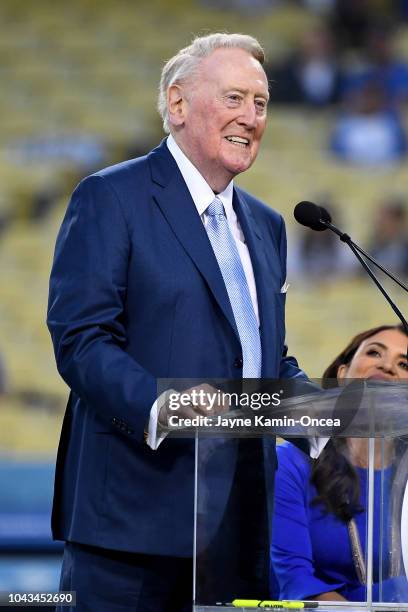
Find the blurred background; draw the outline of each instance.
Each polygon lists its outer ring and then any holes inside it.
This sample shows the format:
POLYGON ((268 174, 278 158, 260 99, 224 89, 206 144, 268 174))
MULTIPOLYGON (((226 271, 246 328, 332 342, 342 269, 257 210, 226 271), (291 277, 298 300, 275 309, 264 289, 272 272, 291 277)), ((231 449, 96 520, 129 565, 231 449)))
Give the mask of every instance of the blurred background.
MULTIPOLYGON (((392 311, 337 238, 327 232, 319 234, 296 225, 291 211, 299 200, 312 200, 329 208, 335 222, 387 266, 408 280, 407 180, 408 86, 408 0, 85 0, 2 0, 0 7, 0 342, 0 590, 57 589, 61 546, 50 541, 49 518, 56 450, 68 390, 57 374, 45 321, 49 273, 55 240, 70 193, 80 179, 98 168, 146 153, 164 137, 156 107, 157 84, 163 62, 195 36, 218 30, 256 35, 266 50, 271 91, 268 127, 257 163, 236 182, 268 203, 286 217, 289 240, 287 322, 287 338, 290 350, 310 376, 318 377, 354 333, 374 325, 396 321, 392 311)), ((407 313, 407 294, 385 282, 403 312, 407 313)))

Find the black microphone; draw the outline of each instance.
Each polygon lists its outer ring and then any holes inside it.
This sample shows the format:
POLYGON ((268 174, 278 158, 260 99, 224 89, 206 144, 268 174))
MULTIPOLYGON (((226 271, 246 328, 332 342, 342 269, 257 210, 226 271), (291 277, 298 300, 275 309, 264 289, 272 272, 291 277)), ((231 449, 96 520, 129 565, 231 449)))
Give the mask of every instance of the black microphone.
POLYGON ((361 257, 360 253, 376 266, 403 289, 408 292, 408 288, 404 283, 388 270, 381 265, 360 247, 352 241, 349 235, 343 232, 331 223, 331 217, 328 211, 322 207, 307 201, 302 201, 295 206, 294 213, 294 217, 299 223, 316 231, 322 231, 329 229, 338 235, 341 241, 345 242, 350 248, 359 261, 388 302, 395 313, 402 323, 408 336, 408 325, 407 321, 379 281, 365 260, 361 257))
POLYGON ((328 211, 322 207, 307 201, 302 201, 297 204, 294 210, 294 216, 297 222, 316 231, 324 231, 328 228, 325 223, 330 223, 332 219, 328 211))

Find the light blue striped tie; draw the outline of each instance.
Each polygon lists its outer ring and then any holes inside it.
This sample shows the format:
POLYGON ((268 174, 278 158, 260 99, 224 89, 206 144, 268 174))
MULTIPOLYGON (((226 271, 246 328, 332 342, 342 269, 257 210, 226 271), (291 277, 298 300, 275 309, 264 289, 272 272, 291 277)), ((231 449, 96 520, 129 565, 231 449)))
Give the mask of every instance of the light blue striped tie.
POLYGON ((246 277, 235 241, 230 230, 222 202, 216 197, 207 209, 208 219, 206 226, 206 230, 218 263, 230 301, 236 324, 241 344, 243 356, 243 378, 259 378, 261 374, 261 345, 258 325, 246 277))

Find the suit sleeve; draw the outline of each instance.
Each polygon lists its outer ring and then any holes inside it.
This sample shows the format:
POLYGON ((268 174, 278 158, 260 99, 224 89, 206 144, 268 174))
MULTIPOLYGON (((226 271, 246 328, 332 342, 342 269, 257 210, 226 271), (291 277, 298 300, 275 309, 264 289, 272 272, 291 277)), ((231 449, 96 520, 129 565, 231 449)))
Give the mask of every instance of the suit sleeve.
POLYGON ((82 181, 73 194, 57 239, 54 261, 51 274, 47 323, 52 337, 58 370, 66 383, 87 405, 92 407, 103 420, 110 422, 114 419, 124 420, 128 427, 128 433, 135 433, 141 440, 151 407, 156 398, 156 379, 138 364, 124 349, 127 343, 124 308, 126 299, 128 264, 130 253, 130 242, 126 222, 116 194, 103 176, 92 176, 82 181))
POLYGON ((310 535, 306 493, 310 476, 310 472, 306 456, 286 442, 283 446, 278 448, 278 468, 275 481, 275 508, 272 526, 271 569, 279 586, 279 598, 296 599, 302 599, 343 587, 345 583, 327 583, 315 576, 312 544, 310 535))

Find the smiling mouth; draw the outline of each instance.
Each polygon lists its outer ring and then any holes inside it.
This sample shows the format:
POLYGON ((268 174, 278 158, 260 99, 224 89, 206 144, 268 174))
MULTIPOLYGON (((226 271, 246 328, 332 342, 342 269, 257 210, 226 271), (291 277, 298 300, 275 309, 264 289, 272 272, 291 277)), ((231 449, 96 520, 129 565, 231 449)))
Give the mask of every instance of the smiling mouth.
POLYGON ((249 147, 249 140, 245 138, 236 136, 227 136, 224 138, 234 145, 241 147, 241 148, 245 148, 249 147))

